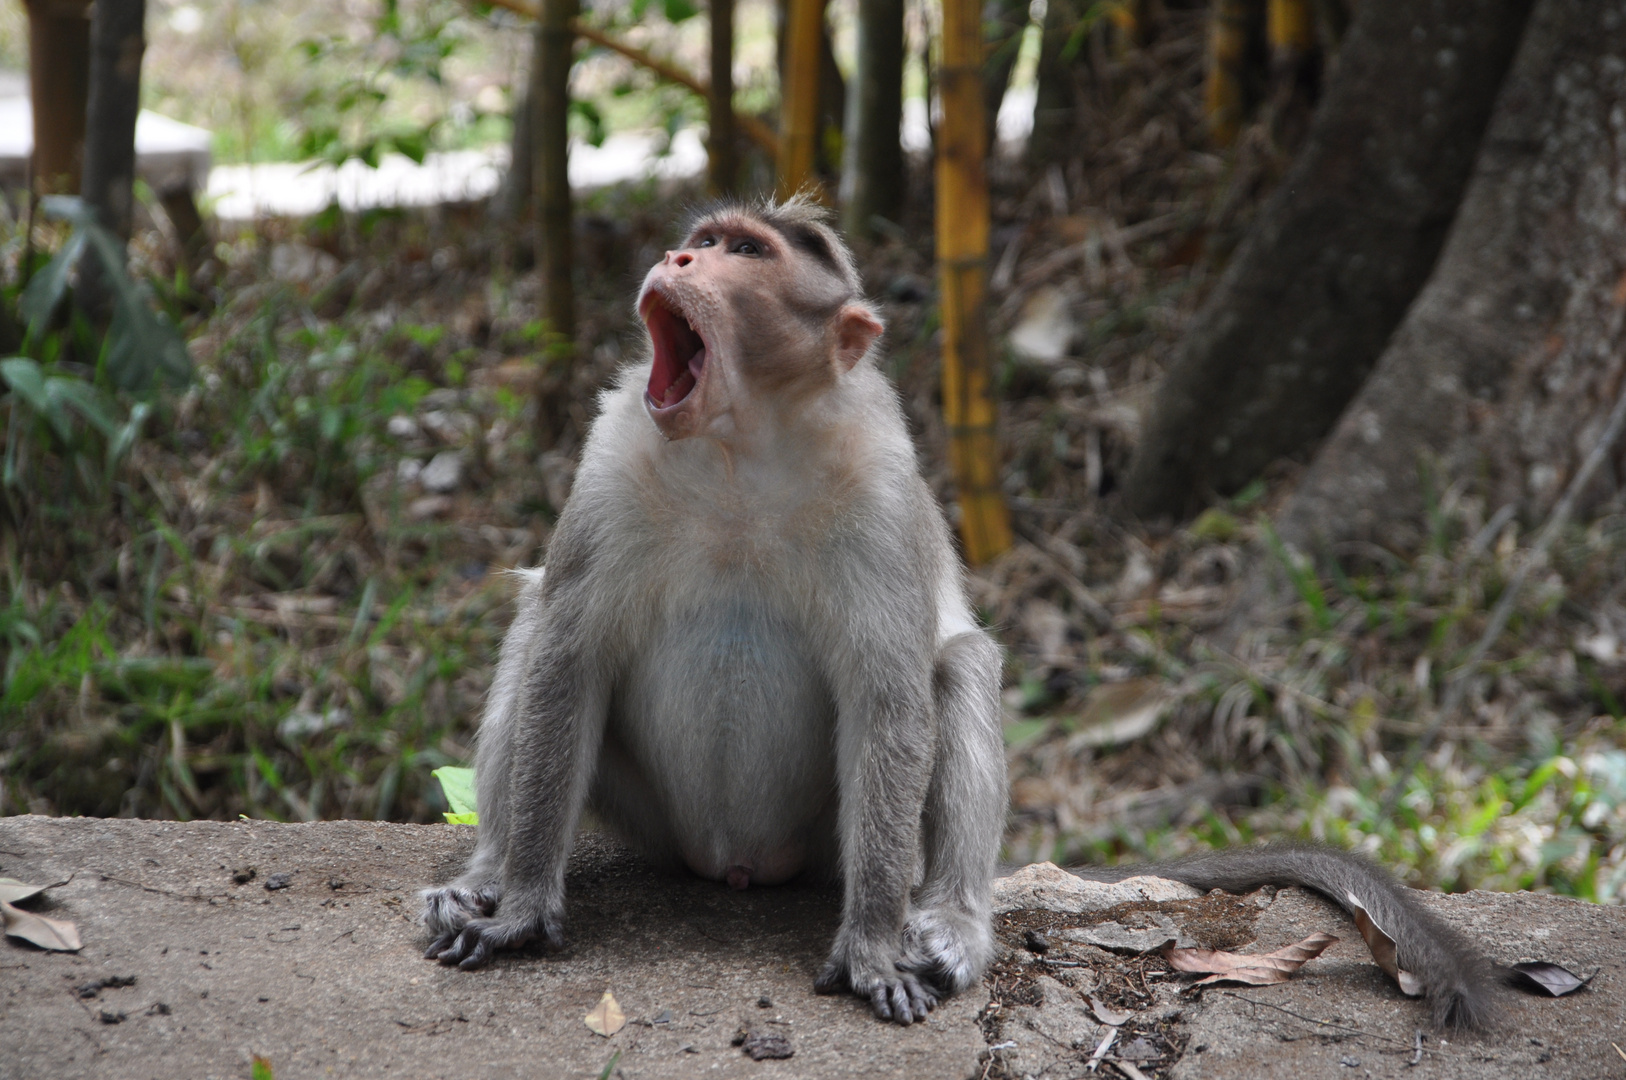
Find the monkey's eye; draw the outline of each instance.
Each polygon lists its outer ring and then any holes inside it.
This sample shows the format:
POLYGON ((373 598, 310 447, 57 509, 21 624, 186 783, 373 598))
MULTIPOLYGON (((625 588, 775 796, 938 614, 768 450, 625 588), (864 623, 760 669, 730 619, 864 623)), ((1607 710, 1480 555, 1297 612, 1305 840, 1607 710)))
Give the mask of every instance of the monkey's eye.
POLYGON ((755 256, 760 254, 760 247, 756 242, 749 240, 740 240, 735 243, 731 249, 733 253, 751 256, 755 256))
POLYGON ((708 236, 700 240, 696 247, 705 248, 716 246, 717 241, 715 237, 708 236))

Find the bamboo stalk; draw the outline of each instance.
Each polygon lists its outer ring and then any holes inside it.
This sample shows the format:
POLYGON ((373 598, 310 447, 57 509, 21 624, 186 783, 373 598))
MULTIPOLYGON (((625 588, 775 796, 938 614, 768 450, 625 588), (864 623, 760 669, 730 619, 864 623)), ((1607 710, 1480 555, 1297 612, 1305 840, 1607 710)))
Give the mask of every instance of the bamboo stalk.
POLYGON ((1000 487, 1001 457, 996 431, 997 410, 992 395, 992 358, 986 323, 986 266, 990 225, 990 203, 985 169, 986 143, 982 74, 983 46, 979 0, 943 0, 939 92, 944 115, 936 139, 936 232, 943 324, 942 390, 951 464, 959 492, 960 528, 967 560, 974 565, 986 562, 1010 547, 1012 536, 1008 512, 1000 487))
POLYGON ((787 198, 802 190, 812 179, 818 124, 819 86, 824 0, 790 0, 785 29, 785 56, 776 191, 779 198, 787 198))
MULTIPOLYGON (((661 79, 684 87, 699 96, 710 99, 710 83, 698 79, 681 68, 599 30, 580 18, 571 20, 570 27, 577 36, 616 53, 651 71, 661 79)), ((778 138, 773 129, 756 116, 737 112, 735 119, 737 128, 769 154, 777 154, 778 138)), ((538 17, 538 8, 526 0, 487 0, 492 5, 534 20, 538 17)))
POLYGON ((1249 30, 1256 7, 1256 0, 1212 0, 1204 97, 1204 109, 1210 140, 1216 147, 1226 147, 1233 143, 1240 131, 1246 106, 1244 82, 1249 30))
POLYGON ((1315 45, 1315 34, 1311 10, 1307 0, 1268 0, 1267 17, 1267 37, 1273 59, 1293 60, 1309 53, 1315 45))

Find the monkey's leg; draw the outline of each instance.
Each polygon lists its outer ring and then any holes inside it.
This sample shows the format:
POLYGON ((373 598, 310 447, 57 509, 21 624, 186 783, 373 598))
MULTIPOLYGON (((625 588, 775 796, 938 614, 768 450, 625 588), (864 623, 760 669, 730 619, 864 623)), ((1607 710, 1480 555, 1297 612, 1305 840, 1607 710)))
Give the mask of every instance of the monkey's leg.
POLYGON ((1496 999, 1496 968, 1468 939, 1418 903, 1386 871, 1358 855, 1319 845, 1280 843, 1251 848, 1215 851, 1165 863, 1071 869, 1074 874, 1090 880, 1113 881, 1140 874, 1163 876, 1199 888, 1243 892, 1266 885, 1297 885, 1319 892, 1348 911, 1357 902, 1396 943, 1399 967, 1420 979, 1437 1026, 1491 1027, 1499 1009, 1496 999))
POLYGON ((978 978, 994 952, 990 908, 991 885, 1006 812, 1006 770, 1000 723, 999 680, 1002 661, 997 646, 982 632, 969 632, 950 639, 939 652, 934 671, 934 702, 938 727, 937 757, 924 811, 925 878, 908 922, 906 968, 924 977, 945 995, 960 992, 978 978))
POLYGON ((507 847, 510 811, 506 782, 515 714, 523 707, 525 673, 541 615, 542 569, 527 571, 528 581, 516 599, 516 614, 505 636, 479 728, 475 768, 479 820, 475 852, 464 872, 448 885, 422 890, 421 918, 434 937, 428 956, 435 957, 450 944, 451 936, 473 918, 493 915, 501 898, 502 857, 507 847))
POLYGON ((901 968, 903 927, 919 849, 919 828, 932 762, 931 702, 926 665, 897 655, 897 648, 873 641, 858 642, 842 657, 837 695, 837 764, 840 793, 839 827, 844 894, 842 922, 828 961, 815 982, 815 989, 824 994, 844 989, 869 1000, 878 1017, 907 1025, 921 1018, 936 1004, 937 994, 919 975, 901 968), (908 677, 918 667, 918 680, 908 677))

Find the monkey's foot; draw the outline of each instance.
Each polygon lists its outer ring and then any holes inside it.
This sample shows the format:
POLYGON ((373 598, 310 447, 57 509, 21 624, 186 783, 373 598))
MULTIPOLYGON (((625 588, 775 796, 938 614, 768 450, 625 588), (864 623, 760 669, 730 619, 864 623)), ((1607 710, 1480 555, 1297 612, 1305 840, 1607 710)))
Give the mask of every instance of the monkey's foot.
POLYGON ((993 955, 993 934, 988 916, 976 917, 956 907, 943 905, 919 908, 912 912, 904 931, 904 959, 898 962, 899 969, 924 979, 946 997, 966 989, 979 977, 993 955))
POLYGON ((472 919, 460 928, 451 929, 439 935, 424 955, 446 965, 455 965, 464 970, 473 970, 488 964, 498 950, 518 948, 538 938, 542 939, 548 948, 556 950, 564 945, 559 918, 494 917, 472 919))
POLYGON ((496 911, 501 895, 501 885, 491 884, 474 888, 452 885, 422 890, 420 894, 422 904, 420 917, 430 932, 438 937, 461 928, 473 919, 491 916, 496 911))
POLYGON ((846 991, 868 1000, 876 1017, 906 1026, 924 1019, 940 1000, 938 991, 913 972, 902 970, 903 962, 898 959, 884 966, 878 963, 854 963, 841 957, 840 944, 815 981, 815 991, 822 994, 846 991))

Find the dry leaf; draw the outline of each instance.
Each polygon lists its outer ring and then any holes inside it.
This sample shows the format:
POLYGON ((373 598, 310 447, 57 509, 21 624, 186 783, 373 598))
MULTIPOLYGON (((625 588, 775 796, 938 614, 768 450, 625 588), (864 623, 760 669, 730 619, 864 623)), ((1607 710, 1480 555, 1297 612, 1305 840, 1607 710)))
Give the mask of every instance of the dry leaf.
POLYGON ((1271 985, 1286 982, 1289 975, 1340 939, 1324 933, 1317 933, 1301 941, 1267 954, 1247 955, 1218 950, 1165 948, 1164 954, 1173 969, 1196 973, 1211 973, 1209 977, 1198 981, 1197 985, 1226 981, 1236 981, 1251 985, 1271 985))
POLYGON ((1545 962, 1526 962, 1512 965, 1511 970, 1519 977, 1512 980, 1512 985, 1528 990, 1532 988, 1554 997, 1567 995, 1587 985, 1592 977, 1582 979, 1561 966, 1545 962))
POLYGON ((1419 997, 1424 992, 1421 980, 1411 972, 1399 968, 1397 958, 1397 948, 1393 939, 1379 927, 1365 907, 1352 893, 1346 893, 1346 900, 1351 906, 1351 914, 1376 963, 1386 974, 1395 979, 1402 992, 1408 996, 1419 997))
POLYGON ((1091 995, 1088 1000, 1092 1010, 1097 1019, 1104 1024, 1115 1027, 1120 1025, 1134 1015, 1134 1010, 1122 1011, 1113 1009, 1107 1006, 1096 997, 1091 995))
POLYGON ((626 1024, 626 1016, 611 992, 606 991, 595 1008, 584 1017, 584 1022, 589 1029, 602 1036, 609 1037, 620 1031, 626 1024))
POLYGON ((50 919, 16 907, 6 902, 0 902, 0 916, 4 922, 4 933, 8 936, 21 938, 47 950, 60 951, 78 951, 82 946, 78 933, 73 923, 63 920, 50 919))
POLYGON ((47 889, 68 883, 66 878, 46 885, 30 885, 9 877, 0 877, 0 903, 14 904, 32 897, 47 889))

